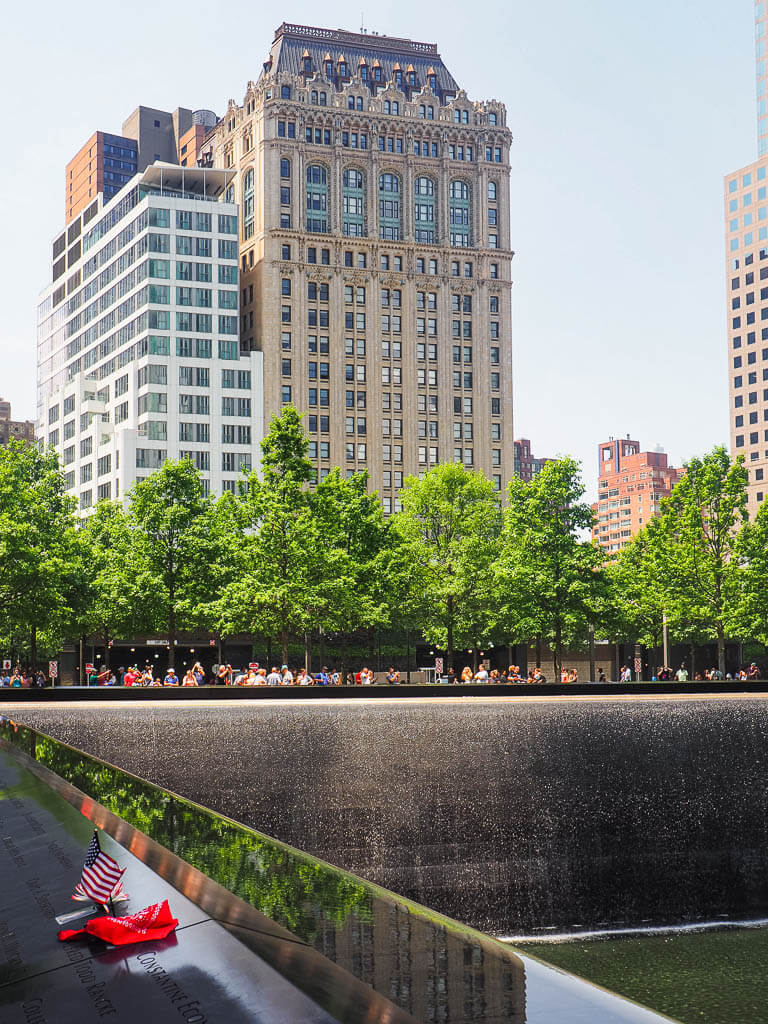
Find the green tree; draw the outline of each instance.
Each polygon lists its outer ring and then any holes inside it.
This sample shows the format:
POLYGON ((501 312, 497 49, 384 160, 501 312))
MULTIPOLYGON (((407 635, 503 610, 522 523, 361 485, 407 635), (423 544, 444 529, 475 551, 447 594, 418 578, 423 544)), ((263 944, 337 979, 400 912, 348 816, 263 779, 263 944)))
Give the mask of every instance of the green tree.
POLYGON ((218 561, 220 539, 215 531, 210 498, 204 495, 200 475, 189 459, 167 461, 158 471, 133 486, 129 498, 128 520, 133 542, 133 560, 146 611, 158 628, 168 636, 170 668, 175 662, 175 643, 178 630, 199 626, 203 606, 211 595, 211 571, 218 561))
POLYGON ((509 483, 509 504, 505 511, 500 555, 494 567, 500 595, 500 618, 509 633, 519 641, 546 640, 552 649, 556 679, 561 675, 563 646, 576 646, 584 642, 604 594, 601 550, 589 541, 581 539, 581 534, 593 526, 592 508, 582 501, 584 491, 578 462, 568 458, 549 462, 529 484, 516 477, 509 483))
POLYGON ((493 601, 489 591, 488 573, 496 553, 501 529, 500 500, 490 481, 480 473, 470 471, 457 463, 445 463, 432 469, 421 479, 408 476, 401 494, 404 511, 397 517, 397 528, 406 543, 413 568, 412 580, 424 599, 422 629, 426 640, 445 648, 448 669, 453 667, 455 647, 474 645, 490 634, 493 620, 493 601))
POLYGON ((223 628, 228 631, 239 629, 279 638, 283 662, 287 662, 289 641, 294 637, 304 635, 329 601, 324 585, 330 575, 334 553, 325 547, 320 526, 311 504, 308 483, 313 479, 314 470, 307 456, 308 444, 297 410, 290 406, 271 421, 270 430, 262 443, 261 480, 254 471, 249 477, 240 494, 242 520, 246 527, 239 545, 238 561, 240 572, 223 597, 221 615, 223 628))
POLYGON ((734 625, 741 636, 757 640, 768 647, 768 503, 763 503, 752 522, 745 523, 740 533, 737 544, 737 554, 742 566, 735 608, 734 625))
POLYGON ((131 636, 152 623, 147 621, 147 608, 141 583, 141 562, 137 564, 135 547, 128 519, 121 503, 104 501, 98 503, 78 532, 77 582, 74 587, 75 596, 72 602, 75 612, 73 624, 78 635, 96 634, 105 647, 105 667, 109 668, 110 654, 110 641, 116 638, 131 636))
POLYGON ((317 620, 326 632, 335 632, 342 651, 341 674, 345 679, 347 644, 355 632, 363 628, 372 631, 386 627, 391 621, 392 578, 391 547, 396 536, 390 522, 385 522, 382 506, 377 494, 368 492, 368 475, 364 471, 345 479, 338 468, 334 468, 318 486, 311 502, 321 530, 322 542, 331 559, 324 584, 322 617, 317 620))
POLYGON ((0 448, 0 619, 5 635, 24 637, 29 650, 31 664, 36 667, 38 652, 38 637, 41 632, 58 636, 69 614, 67 587, 75 546, 74 501, 65 494, 64 482, 56 455, 52 450, 42 451, 21 441, 11 440, 7 446, 0 448))
POLYGON ((606 566, 605 574, 608 587, 608 599, 604 614, 600 617, 601 627, 614 637, 656 648, 662 643, 667 596, 663 581, 663 572, 656 556, 654 529, 659 520, 651 520, 606 566))
POLYGON ((747 489, 748 475, 741 458, 732 462, 725 447, 719 446, 702 458, 691 459, 685 466, 686 472, 668 499, 663 501, 656 537, 659 549, 657 555, 663 570, 669 610, 700 635, 702 623, 712 630, 717 639, 719 670, 725 674, 725 639, 730 628, 737 625, 736 613, 741 577, 737 537, 740 529, 747 519, 747 489))

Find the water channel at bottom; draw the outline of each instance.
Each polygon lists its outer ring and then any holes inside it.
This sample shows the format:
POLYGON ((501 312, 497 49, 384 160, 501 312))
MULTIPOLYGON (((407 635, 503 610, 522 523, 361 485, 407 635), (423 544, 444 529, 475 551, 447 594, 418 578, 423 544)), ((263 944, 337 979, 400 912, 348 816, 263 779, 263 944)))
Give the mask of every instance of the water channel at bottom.
POLYGON ((768 1020, 768 921, 759 924, 727 927, 663 930, 543 941, 515 939, 512 944, 520 952, 531 955, 641 1003, 686 1024, 765 1024, 768 1020))

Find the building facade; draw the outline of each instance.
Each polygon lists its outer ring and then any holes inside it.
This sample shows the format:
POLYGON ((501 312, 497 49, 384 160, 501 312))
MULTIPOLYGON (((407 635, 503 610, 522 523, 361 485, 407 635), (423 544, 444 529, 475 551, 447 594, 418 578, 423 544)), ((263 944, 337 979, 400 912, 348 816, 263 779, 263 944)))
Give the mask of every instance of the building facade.
POLYGON ((551 459, 542 457, 538 458, 532 454, 530 439, 522 439, 514 440, 514 474, 526 482, 530 482, 551 459))
POLYGON ((668 457, 663 451, 641 452, 639 443, 628 436, 621 439, 611 438, 598 446, 598 501, 591 506, 596 522, 593 531, 593 541, 610 554, 618 552, 659 512, 661 499, 668 496, 683 475, 684 470, 668 466, 668 457))
MULTIPOLYGON (((65 224, 67 224, 92 203, 100 193, 107 203, 140 171, 155 162, 182 163, 181 150, 187 151, 194 142, 203 138, 216 123, 216 115, 211 111, 180 108, 170 112, 139 105, 122 125, 122 134, 117 135, 96 131, 67 164, 65 172, 65 224)), ((185 159, 184 166, 195 166, 196 160, 185 159)))
POLYGON ((201 472, 205 488, 216 493, 235 489, 240 472, 257 464, 263 421, 261 352, 242 351, 238 337, 239 299, 239 257, 237 207, 224 198, 233 177, 232 171, 199 169, 156 163, 135 177, 107 203, 100 195, 53 241, 52 282, 43 292, 38 308, 38 439, 59 452, 69 493, 75 495, 83 514, 99 500, 120 498, 130 486, 172 458, 189 457, 201 472))
POLYGON ((11 403, 0 397, 0 446, 4 446, 11 440, 17 440, 34 441, 35 433, 33 421, 17 421, 12 419, 11 408, 11 403))
POLYGON ((241 349, 264 353, 264 416, 267 421, 289 402, 303 411, 319 479, 335 464, 350 472, 367 470, 388 511, 397 511, 403 478, 450 459, 484 471, 501 491, 513 473, 509 173, 510 134, 501 102, 471 102, 443 64, 435 45, 396 38, 282 24, 257 83, 250 82, 241 106, 232 101, 206 145, 213 165, 235 173, 229 196, 240 208, 241 349))
POLYGON ((764 499, 768 488, 768 323, 768 78, 765 71, 768 58, 768 8, 764 0, 756 0, 755 7, 758 160, 726 176, 724 186, 724 209, 727 277, 729 392, 729 419, 731 452, 733 456, 743 455, 749 476, 747 505, 752 516, 764 499))

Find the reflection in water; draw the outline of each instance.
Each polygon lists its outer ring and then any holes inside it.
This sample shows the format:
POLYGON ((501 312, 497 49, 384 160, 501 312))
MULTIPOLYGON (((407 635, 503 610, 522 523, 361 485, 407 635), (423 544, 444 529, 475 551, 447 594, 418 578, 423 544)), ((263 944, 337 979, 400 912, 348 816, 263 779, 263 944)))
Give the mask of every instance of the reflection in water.
POLYGON ((525 1020, 525 985, 522 964, 513 953, 489 939, 414 904, 410 904, 340 870, 159 789, 154 786, 39 733, 0 719, 0 738, 24 750, 30 756, 336 962, 423 1022, 474 1022, 523 1024, 525 1020))

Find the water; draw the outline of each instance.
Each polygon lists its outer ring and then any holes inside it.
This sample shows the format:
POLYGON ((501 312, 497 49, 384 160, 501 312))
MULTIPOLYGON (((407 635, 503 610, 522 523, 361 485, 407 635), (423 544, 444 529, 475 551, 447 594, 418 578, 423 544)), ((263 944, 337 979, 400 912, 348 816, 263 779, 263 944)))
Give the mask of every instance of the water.
POLYGON ((663 934, 626 935, 600 939, 542 943, 517 943, 522 950, 667 1014, 686 1024, 765 1024, 768 1020, 768 929, 764 926, 694 932, 681 931, 663 934))
POLYGON ((640 926, 768 916, 768 757, 768 703, 757 699, 697 700, 433 704, 245 705, 215 707, 84 707, 14 709, 18 719, 249 825, 492 934, 514 935, 640 926))

